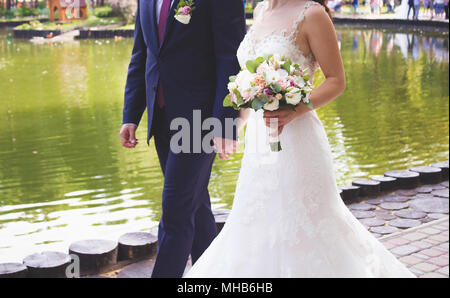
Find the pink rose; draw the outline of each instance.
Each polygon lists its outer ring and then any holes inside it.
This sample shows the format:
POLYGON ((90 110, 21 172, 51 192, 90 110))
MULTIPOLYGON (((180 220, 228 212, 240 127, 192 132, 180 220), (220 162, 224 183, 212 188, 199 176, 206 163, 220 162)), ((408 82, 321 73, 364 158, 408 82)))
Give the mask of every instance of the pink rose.
POLYGON ((235 94, 232 92, 230 93, 231 101, 232 103, 236 103, 237 101, 235 94))
POLYGON ((189 15, 191 11, 191 7, 189 6, 183 6, 185 7, 181 7, 178 12, 183 15, 189 15))

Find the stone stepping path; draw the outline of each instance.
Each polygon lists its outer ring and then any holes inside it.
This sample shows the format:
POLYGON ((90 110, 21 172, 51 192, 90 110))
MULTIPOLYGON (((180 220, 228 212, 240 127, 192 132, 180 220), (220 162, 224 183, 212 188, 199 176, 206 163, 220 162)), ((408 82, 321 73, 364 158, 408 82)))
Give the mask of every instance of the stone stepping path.
POLYGON ((380 241, 403 263, 417 276, 423 278, 449 278, 449 218, 447 215, 443 218, 420 226, 387 236, 380 238, 380 241))

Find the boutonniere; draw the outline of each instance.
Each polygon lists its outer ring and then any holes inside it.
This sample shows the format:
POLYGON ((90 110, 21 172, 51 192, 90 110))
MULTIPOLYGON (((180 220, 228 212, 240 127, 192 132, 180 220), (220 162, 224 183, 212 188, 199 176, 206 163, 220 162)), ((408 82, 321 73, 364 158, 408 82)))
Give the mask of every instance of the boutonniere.
POLYGON ((179 4, 175 10, 175 19, 181 23, 186 25, 190 23, 192 15, 192 11, 195 9, 194 4, 194 0, 180 0, 179 4))

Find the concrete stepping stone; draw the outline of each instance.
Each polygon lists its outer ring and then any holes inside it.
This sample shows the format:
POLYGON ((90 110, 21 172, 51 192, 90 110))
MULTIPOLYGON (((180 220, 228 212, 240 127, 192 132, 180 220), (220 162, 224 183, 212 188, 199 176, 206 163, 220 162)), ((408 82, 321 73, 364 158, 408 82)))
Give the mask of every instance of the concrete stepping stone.
POLYGON ((152 274, 155 263, 155 260, 145 260, 125 267, 121 270, 117 276, 117 278, 150 278, 152 274))
POLYGON ((445 161, 447 162, 438 163, 434 163, 429 166, 433 167, 440 168, 442 172, 442 178, 448 180, 449 178, 449 161, 445 161))
POLYGON ((434 190, 432 193, 432 195, 439 197, 446 198, 448 199, 449 197, 449 189, 443 189, 441 190, 434 190))
POLYGON ((416 227, 420 225, 421 225, 421 221, 413 219, 409 219, 399 218, 400 219, 396 219, 389 222, 389 225, 395 227, 403 229, 406 229, 416 227))
POLYGON ((372 205, 363 203, 358 203, 349 205, 350 210, 367 211, 371 211, 376 209, 376 207, 372 205))
POLYGON ((401 210, 394 213, 395 215, 395 216, 406 219, 421 219, 426 217, 427 215, 427 213, 419 211, 409 210, 404 210, 406 209, 402 210, 401 210))
POLYGON ((395 192, 396 195, 403 196, 413 196, 417 195, 418 192, 414 189, 410 189, 412 190, 399 190, 395 192))
POLYGON ((427 193, 431 193, 433 190, 433 188, 429 187, 422 186, 424 187, 420 187, 415 189, 417 192, 418 193, 423 193, 421 194, 427 193))
POLYGON ((397 178, 384 176, 371 176, 371 178, 372 180, 380 182, 380 190, 383 191, 388 191, 393 190, 397 188, 397 178))
POLYGON ((91 240, 84 240, 72 243, 69 248, 69 254, 73 254, 77 255, 80 259, 80 267, 82 275, 91 274, 96 274, 107 267, 116 263, 118 254, 118 245, 115 241, 96 239, 91 240))
POLYGON ((417 211, 420 211, 428 213, 444 213, 448 214, 449 212, 449 201, 450 200, 441 198, 435 197, 434 198, 426 199, 417 199, 410 202, 410 204, 411 208, 417 211))
POLYGON ((445 187, 448 188, 449 188, 449 181, 445 181, 441 183, 440 184, 440 185, 445 187))
POLYGON ((71 263, 71 258, 68 254, 60 252, 46 251, 41 253, 36 253, 28 256, 22 261, 28 270, 28 277, 33 278, 66 278, 66 269, 71 263))
POLYGON ((386 221, 378 219, 374 218, 364 218, 366 219, 361 219, 360 222, 367 227, 373 227, 384 226, 386 221))
POLYGON ((392 220, 398 218, 391 213, 387 211, 385 211, 377 210, 376 212, 375 210, 376 216, 376 218, 386 221, 392 220))
POLYGON ((372 218, 376 216, 375 212, 371 211, 362 211, 352 210, 352 213, 357 219, 361 219, 372 218))
POLYGON ((410 171, 416 172, 420 174, 420 182, 424 184, 433 184, 438 183, 442 181, 442 171, 440 168, 427 166, 417 166, 419 167, 414 167, 410 168, 410 171))
POLYGON ((1 263, 0 266, 0 278, 26 278, 27 276, 27 268, 24 264, 20 263, 1 263))
POLYGON ((156 255, 157 243, 157 237, 151 233, 139 232, 135 232, 133 233, 128 233, 123 235, 119 238, 118 257, 118 261, 134 259, 148 258, 152 257, 156 255))
POLYGON ((389 171, 385 172, 384 176, 390 177, 397 178, 397 184, 399 188, 408 189, 416 188, 419 184, 420 180, 420 174, 416 172, 401 170, 396 170, 394 171, 389 171))
POLYGON ((409 204, 407 203, 402 203, 390 202, 387 202, 380 204, 380 206, 382 209, 389 210, 398 210, 405 209, 409 207, 409 204))
POLYGON ((378 205, 383 202, 381 199, 372 199, 364 201, 364 203, 370 204, 373 205, 378 205))
POLYGON ((381 183, 378 181, 367 179, 355 179, 352 183, 353 186, 359 186, 360 188, 360 196, 378 196, 381 190, 381 186, 380 188, 381 183))
POLYGON ((381 198, 384 202, 398 202, 402 203, 406 202, 410 200, 410 197, 404 196, 393 195, 389 195, 381 198))
POLYGON ((346 202, 352 201, 359 197, 360 193, 360 187, 358 186, 342 186, 338 188, 343 191, 341 193, 341 197, 345 203, 346 202))
POLYGON ((428 185, 424 185, 425 187, 429 187, 433 189, 434 190, 441 190, 446 188, 446 187, 440 184, 432 184, 428 185))
POLYGON ((372 232, 383 235, 386 235, 395 233, 399 231, 399 229, 394 227, 388 226, 380 226, 378 227, 373 227, 369 230, 372 232))

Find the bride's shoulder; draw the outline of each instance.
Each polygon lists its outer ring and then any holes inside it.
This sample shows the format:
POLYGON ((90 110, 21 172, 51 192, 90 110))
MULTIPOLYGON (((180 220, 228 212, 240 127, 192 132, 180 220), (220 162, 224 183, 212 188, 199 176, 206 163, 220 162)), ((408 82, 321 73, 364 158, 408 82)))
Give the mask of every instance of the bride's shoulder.
POLYGON ((267 0, 265 0, 261 2, 258 2, 256 6, 253 11, 253 15, 254 19, 257 18, 264 9, 267 3, 267 0))
POLYGON ((329 19, 330 19, 330 17, 329 12, 328 12, 326 7, 319 3, 315 1, 308 1, 303 11, 302 18, 307 19, 305 18, 313 19, 318 18, 320 19, 325 17, 329 19))

